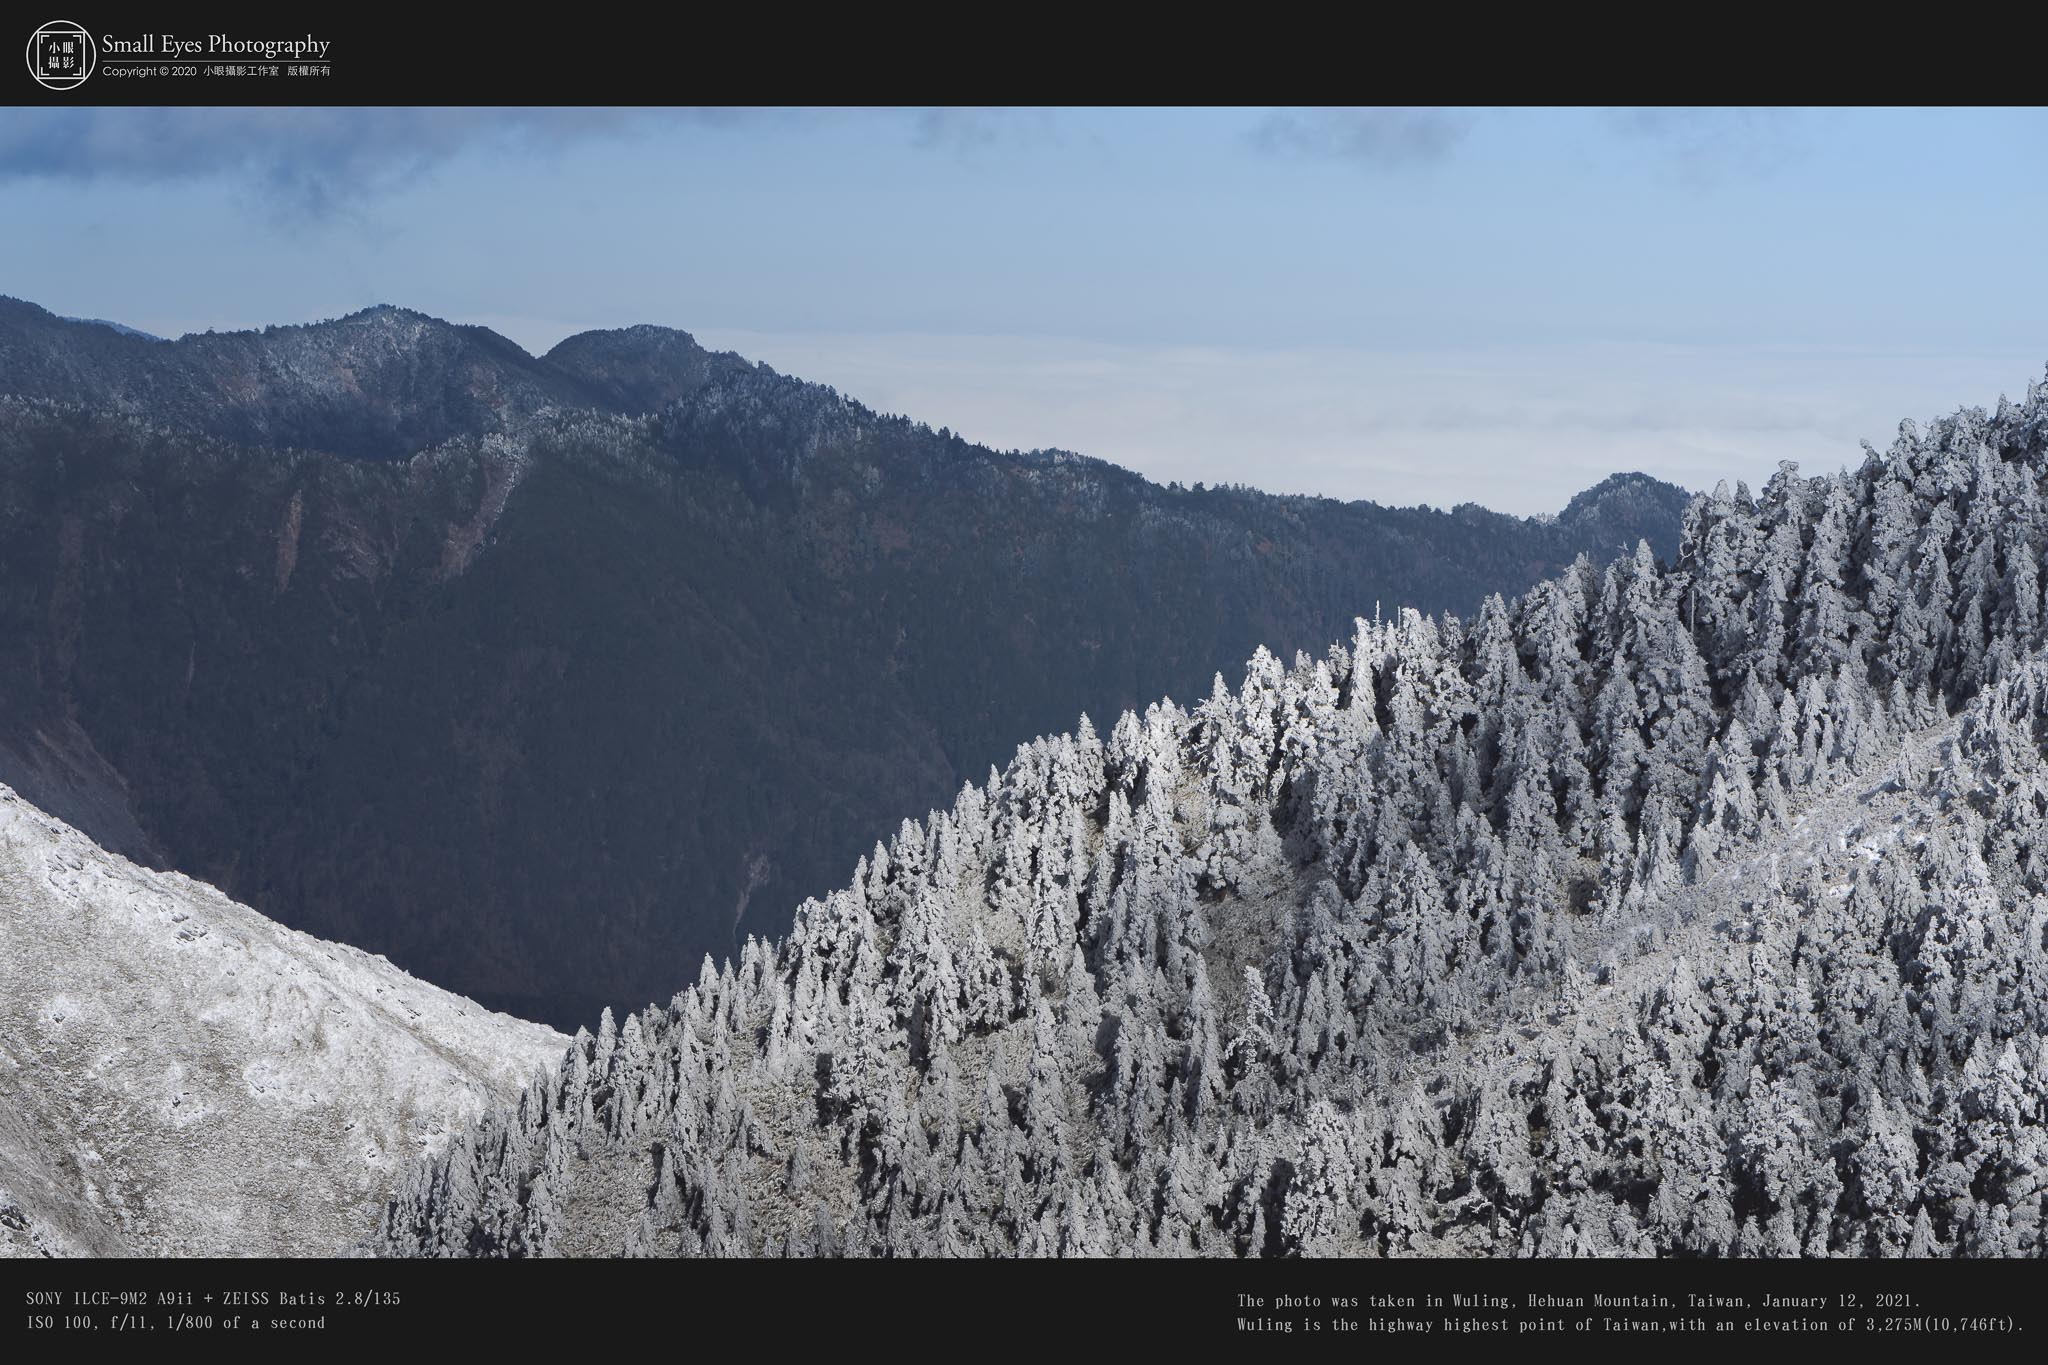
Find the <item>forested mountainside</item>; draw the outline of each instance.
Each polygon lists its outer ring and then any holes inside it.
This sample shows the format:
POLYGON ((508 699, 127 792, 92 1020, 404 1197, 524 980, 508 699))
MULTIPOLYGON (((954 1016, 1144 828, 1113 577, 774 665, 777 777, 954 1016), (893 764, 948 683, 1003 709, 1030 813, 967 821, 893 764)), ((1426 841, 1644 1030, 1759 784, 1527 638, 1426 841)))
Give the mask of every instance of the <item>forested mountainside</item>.
POLYGON ((137 861, 184 870, 288 925, 359 945, 490 1006, 567 1025, 668 997, 705 954, 730 958, 747 936, 786 933, 794 906, 834 885, 878 832, 944 805, 1027 738, 1167 695, 1195 698, 1259 647, 1315 648, 1376 608, 1464 609, 1644 539, 1673 554, 1683 493, 1640 475, 1615 476, 1546 520, 1155 485, 1107 464, 1060 452, 996 453, 649 327, 572 337, 538 360, 493 334, 387 308, 308 327, 157 342, 0 304, 0 395, 0 458, 0 779, 137 861))
POLYGON ((2048 688, 2040 563, 2048 528, 2048 383, 2024 403, 1913 427, 1856 471, 1696 499, 1670 567, 1643 551, 1601 570, 1583 562, 1510 604, 1493 597, 1470 619, 1404 612, 1290 668, 1260 651, 1241 686, 1026 745, 1003 771, 873 850, 842 889, 803 907, 789 936, 704 972, 674 1003, 580 1035, 564 1069, 416 1170, 391 1207, 381 1245, 388 1254, 2041 1255, 2048 1184, 2048 688))
POLYGON ((491 1013, 354 948, 292 932, 180 875, 139 869, 0 786, 0 1255, 339 1255, 374 1230, 396 1175, 493 1104, 512 1102, 531 1075, 560 1063, 568 1039, 542 1026, 491 1013))

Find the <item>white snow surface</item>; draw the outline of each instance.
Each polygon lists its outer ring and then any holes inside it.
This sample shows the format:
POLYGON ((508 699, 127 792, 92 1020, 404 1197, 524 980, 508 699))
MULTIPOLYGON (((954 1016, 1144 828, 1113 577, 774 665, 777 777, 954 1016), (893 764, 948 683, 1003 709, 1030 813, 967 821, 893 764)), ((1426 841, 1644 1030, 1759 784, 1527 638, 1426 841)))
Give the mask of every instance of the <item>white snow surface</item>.
POLYGON ((397 1174, 492 1106, 512 1101, 535 1072, 559 1066, 569 1039, 548 1027, 500 1014, 414 978, 382 957, 291 930, 185 876, 147 870, 108 852, 0 784, 0 1255, 344 1255, 374 1229, 397 1174))

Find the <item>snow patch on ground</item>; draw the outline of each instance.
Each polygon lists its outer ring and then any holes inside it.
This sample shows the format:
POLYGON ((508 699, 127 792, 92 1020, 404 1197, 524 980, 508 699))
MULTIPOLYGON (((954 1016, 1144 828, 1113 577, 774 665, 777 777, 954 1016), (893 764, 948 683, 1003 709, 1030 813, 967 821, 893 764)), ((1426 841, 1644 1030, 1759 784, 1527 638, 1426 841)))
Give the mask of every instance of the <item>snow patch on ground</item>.
POLYGON ((414 978, 382 957, 287 929, 188 877, 145 870, 109 852, 0 785, 0 1255, 331 1255, 349 1248, 373 1229, 397 1172, 493 1104, 513 1101, 534 1070, 558 1066, 569 1040, 549 1028, 496 1013, 414 978))

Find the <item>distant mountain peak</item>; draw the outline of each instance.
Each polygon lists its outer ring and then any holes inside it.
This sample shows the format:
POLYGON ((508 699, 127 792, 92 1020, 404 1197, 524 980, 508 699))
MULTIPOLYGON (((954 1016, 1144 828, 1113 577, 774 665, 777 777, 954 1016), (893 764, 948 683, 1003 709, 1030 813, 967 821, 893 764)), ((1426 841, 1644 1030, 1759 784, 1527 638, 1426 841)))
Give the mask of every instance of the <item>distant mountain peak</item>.
POLYGON ((347 323, 370 322, 398 319, 426 322, 452 328, 458 325, 425 313, 389 303, 376 303, 341 317, 336 321, 347 323))
POLYGON ((586 384, 618 410, 633 413, 652 412, 695 393, 721 376, 753 370, 752 364, 734 353, 717 353, 706 350, 687 332, 664 326, 643 323, 616 329, 595 329, 572 335, 547 352, 542 361, 586 384))
POLYGON ((1556 519, 1566 526, 1581 526, 1601 522, 1614 522, 1618 527, 1640 522, 1671 524, 1681 515, 1693 496, 1688 490, 1639 471, 1612 474, 1573 497, 1556 519))
POLYGON ((697 345, 694 336, 687 331, 659 324, 641 322, 617 328, 603 328, 589 329, 571 336, 557 345, 564 345, 582 338, 628 337, 638 340, 673 340, 682 344, 697 345))
POLYGON ((488 328, 462 326, 396 305, 380 304, 337 318, 296 325, 187 334, 173 342, 145 344, 110 327, 66 320, 21 300, 0 301, 0 391, 97 408, 252 445, 323 450, 354 458, 397 460, 457 435, 500 431, 547 406, 606 407, 607 401, 558 368, 545 364, 488 328))
POLYGON ((117 333, 150 341, 163 341, 167 339, 134 327, 107 319, 64 316, 62 321, 111 329, 117 333))

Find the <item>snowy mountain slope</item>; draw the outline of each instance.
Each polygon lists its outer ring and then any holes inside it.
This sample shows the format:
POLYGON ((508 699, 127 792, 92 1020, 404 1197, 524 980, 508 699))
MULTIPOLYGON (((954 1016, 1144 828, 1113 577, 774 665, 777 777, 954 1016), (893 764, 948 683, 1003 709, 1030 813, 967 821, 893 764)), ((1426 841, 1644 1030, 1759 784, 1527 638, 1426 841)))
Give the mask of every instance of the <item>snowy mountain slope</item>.
POLYGON ((533 1073, 558 1064, 567 1040, 545 1027, 501 1015, 414 979, 380 958, 283 928, 200 883, 135 867, 0 786, 0 1254, 335 1255, 371 1230, 394 1176, 489 1104, 509 1099, 533 1073))
MULTIPOLYGON (((1381 1051, 1375 1094, 1266 1113, 1250 1159, 1283 1173, 1271 1247, 1256 1202, 1239 1252, 1282 1249, 1325 1255, 1659 1255, 1687 1236, 1727 1254, 1821 1254, 1851 1234, 1828 1218, 1794 1233, 1799 1198, 1856 1207, 1849 1224, 1875 1254, 2038 1254, 2048 1171, 2048 1047, 2042 1046, 2048 900, 2016 891, 1989 869, 2014 843, 1977 810, 2028 811, 2048 783, 2041 743, 2011 747, 2012 712, 2048 717, 2048 664, 2036 662, 1963 715, 1909 735, 1881 768, 1808 793, 1773 837, 1571 946, 1556 973, 1504 992, 1488 1027, 1381 1051), (1898 989, 1928 959, 1943 960, 1958 997, 1898 989), (1371 1223, 1411 1222, 1391 1240, 1351 1230, 1330 1206, 1355 1199, 1371 1223), (1965 987, 2002 1004, 2005 1020, 1956 1012, 1965 987), (1973 1191, 1994 1196, 1980 1222, 1942 1206, 1973 1191), (1380 1126, 1370 1144, 1348 1131, 1364 1111, 1380 1126), (1936 889, 1931 902, 1899 888, 1936 889)), ((1027 1116, 1011 1146, 998 1135, 1076 1055, 1038 1022, 997 1027, 938 1064, 940 1104, 912 1067, 866 1142, 810 1118, 834 1090, 760 1065, 723 1033, 745 969, 703 982, 678 1009, 584 1036, 550 1106, 523 1105, 520 1118, 570 1136, 575 1155, 489 1124, 483 1150, 527 1151, 546 1179, 519 1219, 498 1213, 473 1249, 597 1256, 635 1250, 874 1254, 991 1251, 963 1181, 874 1194, 866 1143, 958 1122, 932 1149, 982 1157, 984 1141, 1022 1172, 1070 1147, 1069 1181, 1133 1221, 1122 1230, 1102 1211, 1054 1208, 1034 1252, 1069 1254, 1231 1252, 1224 1240, 1159 1241, 1138 1202, 1096 1189, 1119 1143, 1084 1079, 1037 1157, 1027 1116), (663 1244, 694 1221, 647 1195, 691 1168, 676 1156, 724 1132, 745 1157, 697 1170, 720 1241, 663 1244), (952 1241, 892 1243, 870 1221, 922 1207, 944 1220, 953 1199, 952 1241), (697 1061, 707 1097, 648 1090, 646 1076, 677 1055, 697 1061), (619 1092, 644 1096, 639 1115, 603 1106, 619 1092), (665 1126, 665 1105, 709 1118, 665 1126)), ((1213 1054, 1301 1051, 1270 1003, 1252 1004, 1263 983, 1239 993, 1236 1036, 1213 1054)), ((1207 1177, 1167 1162, 1155 1219, 1171 1226, 1169 1199, 1215 1198, 1207 1177)), ((1263 919, 1292 918, 1299 888, 1279 883, 1253 893, 1263 919)), ((1020 1181, 992 1199, 984 1217, 1036 1203, 1020 1181)), ((475 1174, 435 1191, 438 1200, 480 1197, 475 1174)), ((1099 995, 1078 975, 1048 1010, 1099 995)))
POLYGON ((1244 682, 1187 711, 1171 703, 1023 747, 1009 767, 872 852, 846 888, 802 907, 791 936, 703 974, 675 1003, 578 1037, 563 1071, 411 1173, 388 1212, 381 1245, 389 1254, 2040 1255, 2048 1252, 2048 636, 2040 561, 2048 547, 2048 383, 2025 402, 1912 427, 1858 471, 1696 499, 1677 562, 1584 563, 1511 604, 1493 598, 1474 618, 1365 623, 1323 659, 1254 656, 1244 682))

